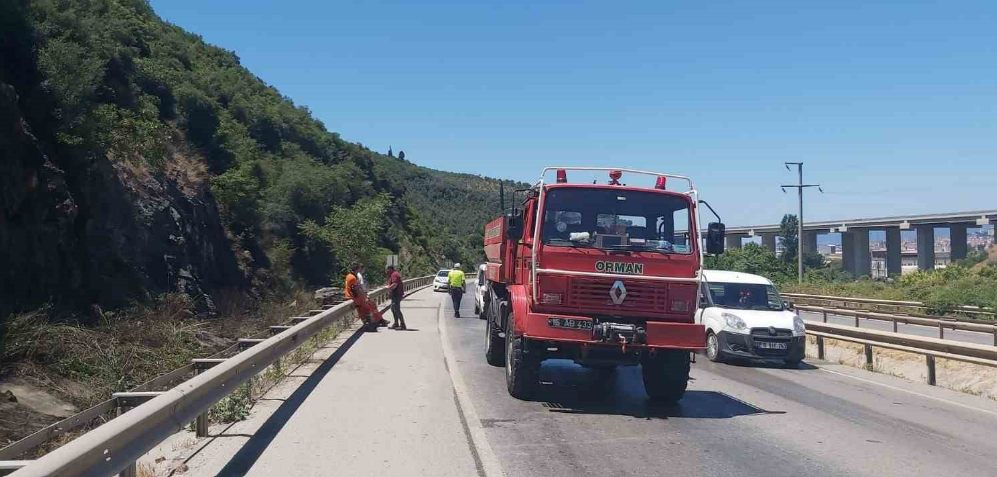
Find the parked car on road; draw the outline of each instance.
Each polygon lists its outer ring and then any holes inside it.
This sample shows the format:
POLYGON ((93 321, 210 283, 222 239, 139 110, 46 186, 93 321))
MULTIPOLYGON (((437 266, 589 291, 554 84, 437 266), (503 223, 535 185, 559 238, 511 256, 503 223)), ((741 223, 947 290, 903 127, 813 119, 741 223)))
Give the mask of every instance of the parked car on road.
POLYGON ((475 302, 475 312, 481 319, 485 318, 484 312, 485 308, 485 300, 487 293, 487 281, 486 274, 487 266, 484 264, 480 264, 478 268, 475 280, 474 296, 475 302))
POLYGON ((804 357, 805 347, 805 324, 788 302, 783 302, 772 281, 757 275, 727 271, 705 270, 701 294, 701 305, 695 321, 704 325, 706 329, 706 355, 711 361, 720 362, 730 358, 769 359, 781 359, 787 366, 796 367, 804 357))
POLYGON ((433 292, 444 291, 449 291, 449 286, 448 275, 450 271, 449 269, 442 269, 438 271, 438 272, 434 280, 433 285, 433 292))

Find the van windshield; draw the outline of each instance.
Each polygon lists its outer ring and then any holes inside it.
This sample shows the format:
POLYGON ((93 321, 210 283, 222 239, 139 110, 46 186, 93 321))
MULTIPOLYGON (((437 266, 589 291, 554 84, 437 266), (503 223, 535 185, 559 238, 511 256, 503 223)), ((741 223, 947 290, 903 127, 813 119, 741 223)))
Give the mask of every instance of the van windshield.
POLYGON ((689 201, 686 197, 652 192, 621 189, 553 188, 546 193, 544 214, 541 233, 542 243, 550 245, 605 249, 610 250, 654 251, 665 253, 689 254, 694 251, 689 234, 691 227, 689 201))
POLYGON ((783 311, 783 301, 773 285, 734 283, 710 282, 707 286, 710 293, 710 297, 714 306, 733 309, 769 311, 783 311))

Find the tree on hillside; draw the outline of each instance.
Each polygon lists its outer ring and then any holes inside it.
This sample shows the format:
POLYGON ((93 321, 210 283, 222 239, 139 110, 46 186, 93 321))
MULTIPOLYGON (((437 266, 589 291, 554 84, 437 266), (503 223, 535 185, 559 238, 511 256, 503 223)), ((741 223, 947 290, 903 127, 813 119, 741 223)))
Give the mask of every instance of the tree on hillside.
POLYGON ((405 155, 404 151, 400 150, 398 155, 398 159, 403 160, 405 159, 405 155))
POLYGON ((389 150, 387 154, 389 158, 390 157, 394 157, 392 148, 389 145, 389 150))
POLYGON ((785 214, 781 221, 780 230, 780 236, 782 237, 783 253, 781 257, 782 261, 789 263, 796 262, 798 253, 799 242, 798 229, 798 220, 796 215, 792 214, 785 214))
POLYGON ((377 269, 375 262, 381 250, 378 244, 379 238, 386 225, 384 218, 390 202, 390 195, 380 194, 374 197, 362 200, 351 208, 334 205, 325 220, 324 226, 310 220, 298 226, 303 234, 327 247, 331 250, 342 267, 346 267, 353 263, 359 263, 371 268, 377 269))

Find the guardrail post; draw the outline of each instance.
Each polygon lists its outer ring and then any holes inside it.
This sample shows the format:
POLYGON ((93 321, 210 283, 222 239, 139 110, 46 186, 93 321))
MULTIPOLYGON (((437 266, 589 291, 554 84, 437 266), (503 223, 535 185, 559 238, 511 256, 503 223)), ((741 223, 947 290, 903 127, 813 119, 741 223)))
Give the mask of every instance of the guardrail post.
POLYGON ((932 385, 932 386, 936 385, 936 378, 935 357, 930 355, 926 355, 927 377, 927 384, 932 385))
MULTIPOLYGON (((823 322, 826 323, 828 322, 828 314, 826 310, 823 310, 823 322)), ((995 343, 997 343, 997 333, 995 333, 995 343)))
POLYGON ((859 327, 860 327, 859 315, 857 313, 854 317, 854 326, 858 328, 859 327))
POLYGON ((818 358, 820 360, 825 360, 825 352, 824 341, 823 336, 817 336, 816 339, 818 358))
MULTIPOLYGON (((120 477, 137 477, 137 462, 131 462, 117 475, 120 477)), ((116 409, 116 416, 120 416, 124 413, 128 411, 131 407, 119 406, 116 409)))
POLYGON ((898 325, 897 321, 895 317, 892 318, 893 332, 896 333, 898 332, 898 325))
MULTIPOLYGON (((197 416, 195 423, 195 435, 199 438, 208 436, 209 426, 208 416, 208 412, 206 411, 197 416)), ((203 371, 197 368, 196 373, 199 374, 203 371)))
POLYGON ((865 356, 865 365, 868 370, 873 370, 873 353, 872 346, 868 344, 864 344, 865 356))
POLYGON ((995 328, 994 331, 994 346, 997 346, 997 328, 995 328))
POLYGON ((939 322, 938 326, 939 332, 939 339, 944 339, 944 327, 942 322, 939 322))

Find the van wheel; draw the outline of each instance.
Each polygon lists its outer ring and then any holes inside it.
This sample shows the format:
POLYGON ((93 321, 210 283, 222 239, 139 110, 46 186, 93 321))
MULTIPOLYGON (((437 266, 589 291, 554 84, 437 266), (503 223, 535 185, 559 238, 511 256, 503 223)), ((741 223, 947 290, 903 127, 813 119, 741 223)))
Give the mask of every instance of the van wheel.
POLYGON ((505 365, 508 391, 510 395, 518 399, 525 400, 531 397, 539 381, 540 362, 529 357, 525 352, 526 339, 522 337, 514 337, 511 330, 507 332, 506 341, 505 365))
POLYGON ((656 353, 645 358, 642 363, 642 374, 646 392, 651 400, 670 404, 679 401, 683 396, 687 387, 690 370, 690 352, 685 350, 666 350, 658 349, 656 353))
POLYGON ((708 331, 706 342, 707 345, 706 350, 706 355, 709 360, 713 362, 723 362, 723 357, 720 348, 719 339, 713 331, 708 331))
POLYGON ((476 303, 475 302, 474 314, 479 316, 480 318, 481 313, 481 309, 479 305, 476 303))
POLYGON ((500 329, 494 325, 494 321, 486 318, 485 333, 485 352, 486 362, 493 366, 503 366, 505 363, 505 344, 504 339, 499 336, 500 329))

